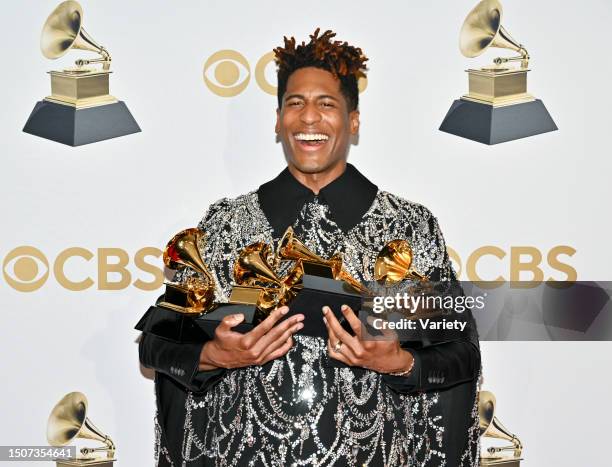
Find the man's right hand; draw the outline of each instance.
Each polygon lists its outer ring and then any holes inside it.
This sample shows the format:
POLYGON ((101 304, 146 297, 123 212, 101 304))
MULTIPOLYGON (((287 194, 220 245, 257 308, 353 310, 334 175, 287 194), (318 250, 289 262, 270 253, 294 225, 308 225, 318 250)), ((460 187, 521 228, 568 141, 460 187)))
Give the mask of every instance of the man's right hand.
POLYGON ((245 316, 241 314, 226 316, 216 329, 214 339, 204 344, 200 355, 199 371, 205 371, 220 368, 235 368, 256 365, 262 365, 269 361, 280 357, 287 353, 293 344, 292 335, 303 327, 304 314, 297 314, 279 324, 275 325, 290 309, 286 306, 273 310, 268 317, 249 332, 244 334, 232 330, 232 328, 242 322, 245 316))

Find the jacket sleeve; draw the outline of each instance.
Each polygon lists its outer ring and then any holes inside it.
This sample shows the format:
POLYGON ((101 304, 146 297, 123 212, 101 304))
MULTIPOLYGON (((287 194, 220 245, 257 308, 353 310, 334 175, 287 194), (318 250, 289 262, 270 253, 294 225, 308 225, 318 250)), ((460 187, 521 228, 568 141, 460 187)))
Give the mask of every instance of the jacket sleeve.
POLYGON ((200 392, 205 391, 221 379, 225 372, 224 368, 206 371, 199 371, 199 358, 203 344, 185 343, 177 343, 149 333, 141 333, 139 347, 139 355, 141 364, 158 372, 164 373, 191 391, 200 392))
MULTIPOLYGON (((476 324, 471 313, 468 309, 461 319, 467 321, 466 331, 459 339, 433 343, 423 342, 411 342, 403 343, 402 347, 414 356, 414 365, 411 372, 405 376, 383 375, 383 380, 392 388, 401 393, 435 390, 439 390, 478 378, 481 366, 481 358, 476 324)), ((429 231, 425 237, 427 244, 436 244, 435 253, 428 252, 428 260, 423 262, 433 261, 435 266, 429 269, 428 277, 433 281, 442 282, 448 281, 457 284, 457 280, 449 259, 444 240, 436 219, 427 211, 429 231)), ((464 291, 459 287, 461 295, 464 291)))
POLYGON ((399 376, 383 375, 384 382, 398 392, 405 393, 443 389, 460 383, 474 380, 478 375, 480 367, 480 351, 478 347, 468 340, 460 340, 434 344, 417 350, 403 346, 402 347, 411 352, 415 360, 412 371, 407 376, 399 376))

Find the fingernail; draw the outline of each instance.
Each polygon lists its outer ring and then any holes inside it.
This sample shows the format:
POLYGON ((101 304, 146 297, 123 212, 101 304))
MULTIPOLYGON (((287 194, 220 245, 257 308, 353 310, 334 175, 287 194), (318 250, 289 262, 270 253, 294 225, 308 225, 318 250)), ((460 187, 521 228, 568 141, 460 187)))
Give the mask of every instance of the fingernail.
POLYGON ((324 315, 328 312, 328 308, 327 306, 323 306, 325 307, 322 307, 322 312, 324 315))
POLYGON ((296 330, 299 330, 303 328, 304 327, 303 323, 299 323, 298 325, 297 323, 296 330))
POLYGON ((295 319, 297 320, 295 321, 302 321, 304 319, 304 315, 297 315, 295 319))
POLYGON ((288 313, 289 309, 287 306, 283 306, 280 311, 281 311, 281 314, 284 315, 288 313))
POLYGON ((323 317, 323 321, 327 326, 327 321, 325 317, 323 317))
POLYGON ((348 310, 348 306, 345 304, 344 303, 341 307, 342 312, 343 311, 347 311, 348 310))

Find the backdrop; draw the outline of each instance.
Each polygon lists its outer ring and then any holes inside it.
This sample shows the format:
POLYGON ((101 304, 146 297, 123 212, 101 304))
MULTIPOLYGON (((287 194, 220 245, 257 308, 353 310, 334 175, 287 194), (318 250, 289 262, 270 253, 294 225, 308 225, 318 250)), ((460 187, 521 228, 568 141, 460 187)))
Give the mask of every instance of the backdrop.
MULTIPOLYGON (((359 143, 351 149, 350 161, 380 187, 427 206, 437 216, 463 279, 496 277, 530 279, 535 267, 547 278, 565 279, 567 270, 581 280, 610 280, 608 243, 611 223, 607 208, 610 200, 609 111, 612 101, 609 92, 608 27, 612 19, 612 4, 603 0, 563 4, 550 0, 505 0, 504 26, 532 53, 529 91, 544 101, 560 131, 490 147, 437 131, 452 101, 467 92, 466 68, 489 64, 496 51, 468 60, 458 51, 458 33, 464 17, 476 2, 469 0, 426 2, 320 1, 300 2, 149 1, 82 0, 85 28, 112 53, 111 93, 127 103, 143 132, 74 149, 20 132, 36 101, 50 94, 48 70, 65 68, 85 53, 76 51, 55 62, 44 59, 38 47, 42 24, 57 2, 51 0, 6 3, 0 35, 4 64, 0 82, 2 161, 0 258, 3 262, 2 293, 0 445, 46 444, 45 429, 48 413, 63 394, 78 389, 89 396, 91 419, 116 441, 120 466, 153 465, 154 383, 140 373, 134 324, 162 290, 160 248, 180 229, 196 225, 211 201, 253 190, 282 170, 285 162, 274 132, 276 102, 274 68, 267 54, 289 34, 303 41, 317 27, 336 30, 339 38, 361 47, 370 59, 367 85, 361 96, 361 131, 359 143)), ((598 447, 606 445, 610 407, 612 348, 611 343, 483 342, 484 386, 497 394, 499 419, 524 441, 525 466, 606 466, 598 447)))

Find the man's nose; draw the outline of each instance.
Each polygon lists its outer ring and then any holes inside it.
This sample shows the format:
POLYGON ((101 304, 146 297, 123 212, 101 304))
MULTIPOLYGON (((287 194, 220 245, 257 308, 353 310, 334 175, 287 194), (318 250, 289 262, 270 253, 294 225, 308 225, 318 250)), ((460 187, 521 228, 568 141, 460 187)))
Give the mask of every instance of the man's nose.
POLYGON ((311 125, 317 123, 321 120, 321 114, 318 109, 315 103, 306 103, 304 106, 300 115, 300 119, 304 124, 311 125))

